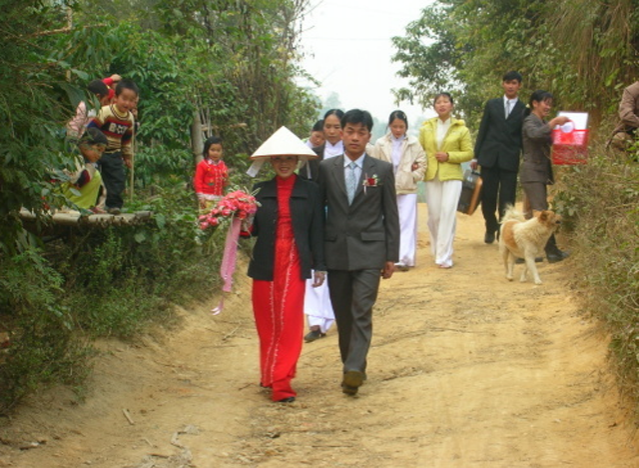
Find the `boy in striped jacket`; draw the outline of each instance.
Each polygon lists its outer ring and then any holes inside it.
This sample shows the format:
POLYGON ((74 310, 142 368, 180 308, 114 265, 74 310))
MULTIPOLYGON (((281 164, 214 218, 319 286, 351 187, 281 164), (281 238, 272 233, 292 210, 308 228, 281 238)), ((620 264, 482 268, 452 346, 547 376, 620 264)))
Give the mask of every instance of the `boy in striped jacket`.
POLYGON ((91 120, 87 127, 96 127, 105 134, 108 140, 107 149, 98 163, 107 192, 106 206, 109 213, 120 214, 123 204, 122 193, 125 189, 126 177, 124 166, 132 168, 132 140, 135 120, 130 110, 135 107, 139 93, 138 86, 131 80, 122 80, 117 85, 113 102, 109 105, 103 106, 97 116, 91 120))

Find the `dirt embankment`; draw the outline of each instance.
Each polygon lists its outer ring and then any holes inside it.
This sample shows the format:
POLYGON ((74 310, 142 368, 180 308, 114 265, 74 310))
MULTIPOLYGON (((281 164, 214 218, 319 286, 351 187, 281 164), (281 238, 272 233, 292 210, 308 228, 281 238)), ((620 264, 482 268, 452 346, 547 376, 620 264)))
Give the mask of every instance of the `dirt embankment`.
POLYGON ((135 345, 106 341, 85 403, 75 404, 71 395, 59 389, 38 397, 39 401, 27 405, 0 429, 0 467, 39 468, 100 467, 152 468, 257 466, 262 467, 318 466, 423 467, 530 467, 629 468, 639 466, 638 437, 622 405, 606 364, 607 341, 598 326, 581 313, 564 280, 570 275, 570 263, 539 266, 543 285, 505 281, 496 245, 484 245, 481 215, 459 217, 454 269, 442 271, 433 265, 427 243, 425 206, 420 204, 420 249, 417 268, 384 282, 375 311, 373 345, 369 358, 369 379, 355 398, 344 396, 339 387, 341 373, 335 329, 325 339, 305 345, 294 384, 300 395, 294 405, 273 404, 258 386, 257 345, 250 303, 250 283, 241 273, 237 275, 236 292, 221 316, 211 316, 206 308, 179 311, 183 321, 177 329, 135 345))

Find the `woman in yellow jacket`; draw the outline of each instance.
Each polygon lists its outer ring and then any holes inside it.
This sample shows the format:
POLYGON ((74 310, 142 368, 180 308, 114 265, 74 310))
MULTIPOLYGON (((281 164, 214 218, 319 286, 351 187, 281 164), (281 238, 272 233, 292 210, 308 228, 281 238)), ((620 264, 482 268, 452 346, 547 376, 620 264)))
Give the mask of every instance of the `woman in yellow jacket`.
POLYGON ((420 131, 419 141, 427 155, 428 163, 425 177, 426 197, 429 215, 428 224, 431 241, 431 250, 438 266, 445 269, 452 267, 453 243, 456 224, 456 208, 461 194, 463 177, 461 163, 473 160, 473 150, 469 131, 463 120, 454 119, 451 115, 454 107, 453 99, 449 93, 439 93, 434 100, 434 108, 439 116, 425 122, 420 131))

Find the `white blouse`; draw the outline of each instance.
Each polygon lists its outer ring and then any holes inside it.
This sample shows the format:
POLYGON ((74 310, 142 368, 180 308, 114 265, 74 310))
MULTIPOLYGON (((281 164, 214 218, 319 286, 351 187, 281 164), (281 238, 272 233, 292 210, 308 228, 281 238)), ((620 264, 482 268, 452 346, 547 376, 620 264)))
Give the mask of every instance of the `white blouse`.
POLYGON ((451 120, 450 116, 445 122, 438 118, 437 121, 437 130, 436 135, 437 149, 441 150, 443 143, 445 137, 451 125, 452 118, 451 120))
POLYGON ((340 141, 333 145, 327 140, 325 143, 325 147, 323 156, 325 160, 330 158, 344 154, 344 150, 343 141, 340 141))
POLYGON ((407 136, 403 135, 399 138, 395 138, 391 133, 390 137, 392 145, 392 150, 391 157, 393 164, 394 171, 396 172, 400 162, 402 154, 402 146, 406 137, 407 136))

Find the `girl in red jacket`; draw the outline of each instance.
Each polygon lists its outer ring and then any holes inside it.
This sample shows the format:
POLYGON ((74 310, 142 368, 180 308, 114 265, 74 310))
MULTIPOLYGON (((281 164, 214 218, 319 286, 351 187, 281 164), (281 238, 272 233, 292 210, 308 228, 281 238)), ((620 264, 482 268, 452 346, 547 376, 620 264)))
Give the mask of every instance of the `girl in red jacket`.
POLYGON ((223 151, 221 139, 215 136, 207 139, 204 145, 203 156, 203 160, 198 163, 194 179, 194 187, 197 195, 200 208, 205 209, 210 208, 219 199, 223 196, 224 187, 228 185, 228 170, 226 165, 223 161, 223 151))

